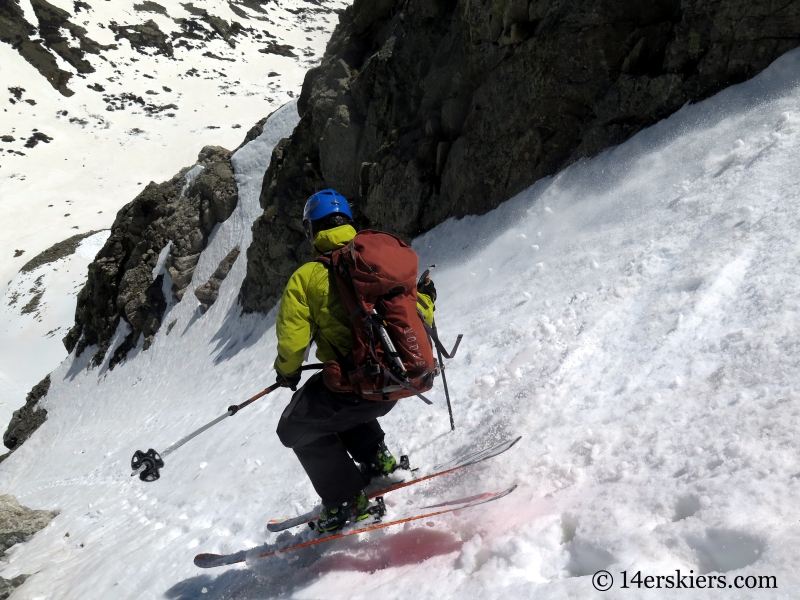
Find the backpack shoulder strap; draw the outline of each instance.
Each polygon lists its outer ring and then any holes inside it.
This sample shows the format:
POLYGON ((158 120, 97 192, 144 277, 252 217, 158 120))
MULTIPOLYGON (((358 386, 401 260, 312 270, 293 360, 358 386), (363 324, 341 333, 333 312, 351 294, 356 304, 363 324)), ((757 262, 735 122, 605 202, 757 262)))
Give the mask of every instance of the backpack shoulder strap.
POLYGON ((332 265, 332 252, 327 252, 321 254, 314 258, 313 262, 317 262, 323 264, 326 268, 330 269, 332 265))

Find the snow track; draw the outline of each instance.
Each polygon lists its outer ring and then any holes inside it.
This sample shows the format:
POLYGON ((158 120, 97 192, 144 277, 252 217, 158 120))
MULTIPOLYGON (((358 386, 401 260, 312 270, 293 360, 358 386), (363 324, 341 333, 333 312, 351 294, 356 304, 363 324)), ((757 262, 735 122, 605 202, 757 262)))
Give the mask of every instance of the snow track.
POLYGON ((13 599, 54 598, 549 598, 594 597, 591 576, 597 569, 657 576, 675 574, 776 577, 778 590, 619 590, 619 581, 605 597, 693 597, 788 598, 796 596, 800 512, 797 438, 800 290, 798 228, 800 128, 800 53, 793 51, 752 81, 682 111, 621 146, 536 184, 488 215, 448 221, 414 242, 424 265, 436 262, 437 322, 444 340, 466 334, 459 355, 448 371, 457 429, 451 434, 441 388, 432 392, 435 407, 404 400, 384 421, 389 446, 424 468, 459 452, 490 444, 513 432, 525 436, 513 450, 468 472, 392 494, 386 506, 399 511, 409 502, 429 504, 518 483, 515 495, 481 509, 296 554, 296 558, 264 560, 212 574, 198 572, 190 560, 198 552, 229 553, 279 539, 265 531, 269 517, 311 509, 317 500, 298 463, 273 432, 290 394, 284 389, 264 398, 169 456, 160 481, 147 485, 126 475, 134 449, 162 448, 273 382, 274 314, 241 316, 236 302, 252 220, 259 214, 258 191, 273 146, 297 121, 292 105, 275 114, 259 139, 240 150, 234 161, 241 199, 235 214, 215 231, 192 282, 204 282, 220 259, 237 243, 243 251, 211 309, 202 316, 190 292, 164 319, 177 322, 169 335, 163 327, 151 348, 103 374, 84 368, 91 351, 58 367, 46 403, 50 418, 0 469, 0 486, 34 507, 62 510, 50 526, 13 552, 0 576, 33 573, 13 599))

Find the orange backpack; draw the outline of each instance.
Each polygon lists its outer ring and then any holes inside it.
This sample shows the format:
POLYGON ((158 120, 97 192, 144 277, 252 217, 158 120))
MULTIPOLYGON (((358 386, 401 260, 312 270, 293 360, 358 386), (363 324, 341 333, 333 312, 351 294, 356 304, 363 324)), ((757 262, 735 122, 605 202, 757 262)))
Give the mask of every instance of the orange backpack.
POLYGON ((330 390, 340 392, 355 392, 368 400, 392 401, 418 394, 427 404, 432 403, 421 394, 430 389, 438 369, 429 335, 423 319, 417 308, 417 284, 418 256, 406 243, 393 235, 373 230, 360 231, 345 247, 318 257, 318 261, 326 265, 336 282, 344 308, 350 317, 352 356, 325 362, 322 379, 330 390))

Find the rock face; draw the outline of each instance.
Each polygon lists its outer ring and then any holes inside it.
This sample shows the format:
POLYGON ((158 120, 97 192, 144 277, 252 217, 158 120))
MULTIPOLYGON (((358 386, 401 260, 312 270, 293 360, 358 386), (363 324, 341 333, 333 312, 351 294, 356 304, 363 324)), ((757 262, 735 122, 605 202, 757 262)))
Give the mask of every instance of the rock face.
POLYGON ((110 237, 89 268, 88 280, 78 296, 75 325, 63 340, 69 352, 76 348, 79 355, 90 345, 100 346, 93 358, 94 364, 101 364, 108 350, 110 341, 122 318, 130 327, 130 332, 109 361, 112 369, 143 336, 145 349, 149 346, 160 325, 171 296, 180 300, 190 283, 201 253, 214 226, 231 215, 238 202, 238 192, 230 159, 231 152, 221 147, 207 146, 200 152, 197 165, 182 170, 169 181, 161 184, 150 183, 133 201, 120 210, 111 229, 110 237))
POLYGON ((207 311, 216 301, 218 297, 220 286, 229 273, 240 253, 240 249, 236 246, 220 263, 217 268, 207 282, 197 287, 194 292, 196 297, 201 305, 203 312, 207 311))
POLYGON ((752 2, 745 0, 468 0, 357 0, 341 16, 321 65, 307 73, 297 108, 302 118, 293 135, 275 148, 262 190, 263 215, 254 225, 241 301, 246 311, 266 311, 274 305, 289 274, 309 254, 298 224, 304 202, 316 190, 332 186, 356 202, 357 223, 411 238, 453 216, 484 213, 539 179, 622 141, 680 108, 757 74, 783 53, 800 45, 800 0, 752 2))
POLYGON ((9 580, 0 577, 0 600, 5 600, 10 597, 11 593, 27 579, 29 575, 21 574, 9 580))
POLYGON ((54 54, 65 61, 80 74, 91 73, 95 70, 84 57, 85 53, 98 54, 102 51, 116 46, 103 46, 88 37, 84 28, 71 22, 70 14, 44 0, 31 0, 30 4, 38 21, 38 37, 36 28, 25 20, 24 14, 18 2, 9 0, 0 2, 0 42, 11 44, 20 54, 27 61, 45 77, 53 87, 65 96, 70 96, 74 93, 66 85, 73 74, 58 67, 54 54), (72 39, 65 38, 65 32, 69 34, 72 39))
POLYGON ((44 510, 33 510, 20 505, 14 496, 6 494, 0 496, 0 554, 4 553, 9 548, 15 544, 24 542, 50 522, 57 514, 44 510))
POLYGON ((3 437, 3 443, 9 450, 13 451, 29 438, 36 429, 46 420, 47 414, 46 410, 37 406, 38 402, 48 393, 50 386, 50 377, 49 375, 33 387, 26 397, 26 403, 19 409, 15 411, 3 437))
MULTIPOLYGON (((20 505, 13 495, 0 495, 0 557, 4 554, 7 549, 16 544, 24 542, 37 532, 43 528, 57 515, 53 512, 42 510, 33 510, 20 505)), ((8 598, 13 591, 23 583, 29 575, 21 574, 9 580, 0 577, 0 600, 8 598)))

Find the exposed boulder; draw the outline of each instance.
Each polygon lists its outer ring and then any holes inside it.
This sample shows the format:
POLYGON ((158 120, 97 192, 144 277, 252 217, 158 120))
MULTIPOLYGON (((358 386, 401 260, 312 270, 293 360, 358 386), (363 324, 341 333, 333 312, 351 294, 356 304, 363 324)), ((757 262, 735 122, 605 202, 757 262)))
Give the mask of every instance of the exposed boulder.
MULTIPOLYGON (((19 409, 14 412, 10 422, 3 436, 3 443, 12 452, 28 439, 39 426, 46 420, 47 414, 46 410, 37 406, 38 402, 48 393, 50 386, 50 375, 48 374, 44 379, 34 386, 27 396, 25 404, 19 409)), ((5 455, 1 460, 9 455, 5 455)))
POLYGON ((292 51, 296 48, 287 44, 279 44, 273 41, 267 41, 265 47, 258 50, 258 52, 266 54, 274 54, 287 57, 297 57, 297 54, 292 51))
MULTIPOLYGON (((0 495, 0 556, 4 554, 7 549, 16 544, 25 542, 37 532, 43 528, 55 517, 56 513, 44 510, 33 510, 21 505, 13 495, 0 495)), ((8 598, 15 589, 24 583, 29 575, 21 574, 9 580, 0 577, 0 600, 8 598)))
POLYGON ((757 74, 783 53, 800 45, 800 0, 755 3, 744 0, 667 0, 651 3, 630 0, 357 0, 341 16, 321 64, 307 73, 298 105, 301 120, 291 137, 277 144, 264 180, 261 198, 264 214, 255 223, 241 299, 245 311, 267 311, 275 304, 290 273, 310 255, 298 223, 304 200, 317 189, 334 187, 355 201, 357 224, 390 231, 409 239, 451 217, 485 213, 539 179, 624 140, 682 107, 757 74))
POLYGON ((6 550, 15 544, 25 542, 33 535, 44 527, 55 517, 56 513, 44 510, 35 510, 22 506, 13 495, 0 495, 0 554, 4 554, 6 550))
POLYGON ((8 580, 0 576, 0 600, 6 600, 16 588, 23 584, 30 575, 22 574, 8 580))
POLYGON ((113 335, 122 319, 130 326, 130 333, 116 349, 109 362, 111 369, 143 338, 144 350, 149 347, 172 298, 180 300, 190 284, 201 253, 213 228, 230 216, 238 202, 238 192, 230 157, 232 152, 217 146, 207 146, 199 153, 197 166, 184 168, 169 181, 161 184, 151 183, 130 203, 120 210, 111 229, 110 237, 89 268, 88 280, 78 296, 75 325, 63 340, 69 352, 77 347, 78 355, 91 344, 99 347, 93 359, 93 364, 101 364, 106 354, 113 335), (160 264, 164 268, 157 269, 162 252, 166 254, 160 264))
POLYGON ((194 292, 201 305, 203 312, 207 311, 216 301, 218 297, 220 286, 229 273, 240 253, 240 249, 236 246, 220 263, 217 268, 207 282, 197 287, 194 292))

